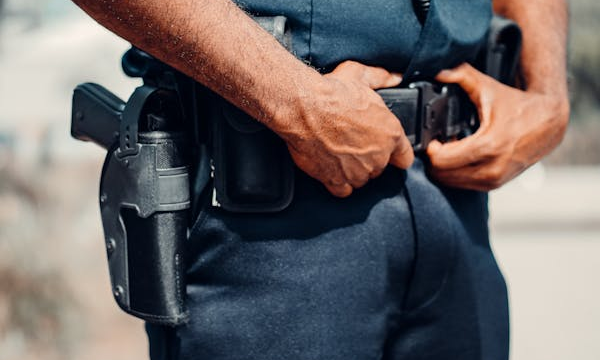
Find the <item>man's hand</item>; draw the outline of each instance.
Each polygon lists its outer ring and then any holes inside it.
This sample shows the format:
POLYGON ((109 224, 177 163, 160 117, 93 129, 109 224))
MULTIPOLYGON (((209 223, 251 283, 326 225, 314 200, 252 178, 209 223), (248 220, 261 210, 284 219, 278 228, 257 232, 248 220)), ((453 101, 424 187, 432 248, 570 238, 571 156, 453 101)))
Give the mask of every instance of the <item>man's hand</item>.
POLYGON ((276 132, 286 141, 294 159, 300 168, 323 183, 336 196, 348 196, 351 192, 382 172, 388 163, 404 168, 411 165, 414 155, 398 119, 388 110, 383 101, 372 89, 397 86, 401 78, 382 69, 369 67, 353 62, 345 62, 330 74, 324 76, 297 59, 230 0, 199 1, 195 0, 172 0, 167 3, 159 0, 128 1, 114 2, 90 0, 72 0, 103 25, 140 48, 195 79, 222 96, 276 132))
POLYGON ((467 64, 463 64, 455 69, 442 71, 437 77, 438 81, 446 83, 457 83, 465 90, 478 109, 480 121, 480 127, 475 134, 461 140, 442 144, 436 141, 430 143, 427 152, 431 161, 430 174, 440 182, 448 186, 486 191, 497 188, 513 178, 547 154, 560 143, 565 132, 569 114, 569 105, 566 96, 545 94, 540 92, 520 90, 506 86, 487 76, 467 64))
POLYGON ((295 117, 283 128, 274 128, 286 141, 293 159, 301 169, 324 184, 333 195, 340 197, 349 196, 355 188, 363 186, 370 179, 377 177, 389 163, 403 169, 409 168, 414 159, 413 150, 398 119, 389 111, 384 102, 374 89, 397 86, 401 80, 400 76, 392 74, 381 68, 366 66, 356 62, 346 61, 338 66, 334 71, 323 76, 324 81, 316 84, 313 94, 308 97, 309 101, 299 110, 299 116, 295 117))

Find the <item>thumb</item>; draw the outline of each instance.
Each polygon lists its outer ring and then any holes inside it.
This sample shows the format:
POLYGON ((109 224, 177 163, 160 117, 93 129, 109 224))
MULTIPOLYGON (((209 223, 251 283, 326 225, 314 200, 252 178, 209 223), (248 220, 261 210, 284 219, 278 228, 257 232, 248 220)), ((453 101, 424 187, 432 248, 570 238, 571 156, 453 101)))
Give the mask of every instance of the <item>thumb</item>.
POLYGON ((459 85, 467 94, 474 103, 478 103, 482 82, 486 80, 486 75, 485 75, 474 68, 469 64, 465 63, 455 68, 441 71, 436 77, 436 80, 445 83, 454 83, 459 85))
POLYGON ((373 90, 384 88, 388 88, 397 86, 401 83, 402 79, 401 75, 397 73, 391 73, 386 70, 382 68, 366 66, 362 81, 373 90))
POLYGON ((401 74, 395 73, 391 73, 383 68, 379 67, 368 66, 358 62, 352 61, 345 61, 336 67, 334 71, 330 74, 342 79, 358 81, 375 90, 377 89, 384 88, 394 87, 400 84, 402 80, 401 74))
POLYGON ((408 169, 412 164, 414 160, 414 154, 413 149, 407 137, 403 136, 392 153, 390 159, 389 163, 399 168, 404 169, 408 169))

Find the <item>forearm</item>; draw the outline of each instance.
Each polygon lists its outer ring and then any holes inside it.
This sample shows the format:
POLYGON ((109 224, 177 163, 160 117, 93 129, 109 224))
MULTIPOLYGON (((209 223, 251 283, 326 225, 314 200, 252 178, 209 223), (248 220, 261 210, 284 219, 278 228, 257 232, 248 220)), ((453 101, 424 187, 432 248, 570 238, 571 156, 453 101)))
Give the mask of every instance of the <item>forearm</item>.
POLYGON ((102 25, 147 52, 200 82, 271 127, 286 128, 281 123, 292 111, 298 101, 309 91, 307 87, 319 79, 320 75, 287 52, 276 40, 261 28, 248 16, 229 0, 143 0, 121 1, 73 0, 81 8, 102 25))
POLYGON ((389 110, 382 99, 374 90, 399 85, 401 78, 381 68, 370 67, 354 62, 343 62, 331 73, 322 75, 295 58, 230 0, 132 0, 126 1, 104 0, 72 0, 101 24, 140 48, 197 80, 221 95, 265 124, 283 138, 296 165, 302 170, 325 185, 333 195, 342 197, 350 195, 354 189, 363 186, 368 180, 381 174, 388 164, 407 169, 415 158, 412 149, 399 121, 389 110))
POLYGON ((528 90, 561 97, 566 101, 567 97, 566 62, 566 51, 568 20, 567 0, 493 0, 494 10, 499 14, 514 20, 520 25, 523 35, 523 43, 521 65, 528 90))
POLYGON ((516 21, 522 29, 523 39, 521 66, 527 87, 526 91, 504 85, 483 74, 468 64, 440 73, 437 78, 441 82, 459 84, 467 93, 479 111, 480 126, 472 136, 443 144, 433 140, 427 150, 431 165, 430 173, 437 181, 448 186, 486 191, 500 187, 546 155, 559 144, 565 133, 569 116, 569 107, 566 79, 566 51, 567 17, 566 0, 493 0, 495 12, 516 21))

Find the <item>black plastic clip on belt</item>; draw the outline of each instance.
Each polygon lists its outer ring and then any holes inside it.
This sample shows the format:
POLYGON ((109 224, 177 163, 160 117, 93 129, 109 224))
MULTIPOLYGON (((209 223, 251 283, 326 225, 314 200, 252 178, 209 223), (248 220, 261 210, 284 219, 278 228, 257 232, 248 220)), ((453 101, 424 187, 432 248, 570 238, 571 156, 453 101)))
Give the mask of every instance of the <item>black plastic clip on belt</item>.
POLYGON ((431 140, 436 139, 445 141, 470 135, 477 125, 477 119, 472 105, 457 85, 443 85, 426 82, 416 82, 410 84, 408 88, 400 88, 382 89, 377 91, 393 114, 400 120, 407 136, 415 152, 424 151, 431 140))

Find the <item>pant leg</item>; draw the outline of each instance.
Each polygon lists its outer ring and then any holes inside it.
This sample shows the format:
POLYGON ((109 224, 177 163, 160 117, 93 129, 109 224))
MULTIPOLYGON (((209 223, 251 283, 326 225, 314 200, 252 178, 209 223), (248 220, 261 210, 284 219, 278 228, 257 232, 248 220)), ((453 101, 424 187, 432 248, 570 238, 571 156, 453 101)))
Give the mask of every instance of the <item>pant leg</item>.
POLYGON ((476 298, 481 337, 482 359, 509 359, 509 309, 507 287, 503 276, 497 264, 489 242, 488 221, 487 193, 481 193, 472 191, 455 189, 443 189, 444 194, 460 219, 461 229, 465 235, 465 248, 464 252, 469 261, 472 272, 471 278, 476 289, 476 298))
POLYGON ((415 273, 404 312, 395 319, 386 344, 385 359, 462 359, 508 360, 508 306, 506 287, 489 245, 487 222, 487 195, 471 191, 448 189, 439 190, 425 177, 421 164, 417 163, 415 167, 421 169, 409 173, 407 187, 414 211, 417 247, 415 273), (443 256, 439 251, 452 251, 452 261, 441 278, 439 264, 443 256), (444 231, 453 233, 453 246, 440 245, 444 231), (436 218, 434 212, 442 210, 445 214, 444 219, 436 218))
MULTIPOLYGON (((411 217, 404 193, 405 172, 390 168, 382 177, 358 191, 350 199, 337 199, 328 194, 321 185, 303 175, 299 175, 295 200, 290 208, 278 214, 232 214, 213 208, 207 208, 196 225, 190 239, 193 254, 188 275, 188 304, 191 315, 189 324, 176 329, 168 345, 173 359, 376 359, 381 357, 391 314, 397 313, 403 300, 414 261, 414 237, 411 217)), ((154 343, 164 343, 164 334, 154 332, 154 343)), ((155 348, 155 354, 168 353, 155 348)))
POLYGON ((201 217, 190 239, 195 248, 189 273, 188 302, 191 313, 191 323, 171 331, 149 331, 154 350, 152 359, 379 359, 506 359, 501 355, 507 348, 504 339, 507 321, 505 311, 488 306, 480 291, 487 285, 498 299, 497 303, 505 303, 506 297, 498 289, 503 287, 502 278, 494 286, 489 280, 497 267, 490 265, 491 252, 478 253, 457 209, 465 200, 458 197, 456 204, 426 179, 421 162, 417 161, 407 174, 392 168, 348 199, 336 199, 328 195, 318 183, 301 176, 294 203, 287 211, 272 215, 236 215, 209 208, 201 217), (485 266, 476 267, 480 260, 485 266))

